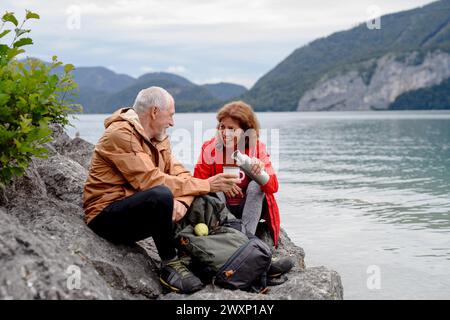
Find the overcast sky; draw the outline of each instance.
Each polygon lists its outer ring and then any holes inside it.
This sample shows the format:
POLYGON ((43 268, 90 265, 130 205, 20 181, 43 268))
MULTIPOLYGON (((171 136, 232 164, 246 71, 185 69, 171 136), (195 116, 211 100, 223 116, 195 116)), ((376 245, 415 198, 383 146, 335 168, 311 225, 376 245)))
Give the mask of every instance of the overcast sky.
POLYGON ((27 49, 28 55, 47 60, 55 53, 64 63, 72 63, 78 66, 104 66, 120 73, 125 73, 136 77, 148 72, 157 71, 173 72, 200 84, 223 81, 238 83, 250 87, 263 75, 273 68, 294 50, 319 37, 326 36, 336 31, 345 30, 370 19, 371 12, 378 11, 380 15, 417 7, 432 2, 428 0, 350 0, 340 3, 334 0, 312 0, 308 1, 288 0, 158 0, 87 1, 83 0, 38 1, 22 0, 2 0, 1 10, 15 11, 21 18, 26 8, 41 14, 41 20, 29 24, 35 44, 27 49))

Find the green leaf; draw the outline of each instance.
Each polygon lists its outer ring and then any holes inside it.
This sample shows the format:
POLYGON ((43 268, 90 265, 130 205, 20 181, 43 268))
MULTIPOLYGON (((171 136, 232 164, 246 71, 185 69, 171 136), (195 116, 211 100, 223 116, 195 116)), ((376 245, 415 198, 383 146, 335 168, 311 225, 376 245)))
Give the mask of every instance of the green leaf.
POLYGON ((15 175, 17 176, 21 175, 24 170, 22 168, 14 167, 12 168, 11 169, 11 170, 14 176, 15 175))
POLYGON ((4 36, 10 32, 12 30, 4 30, 4 31, 0 33, 0 38, 4 37, 4 36))
POLYGON ((14 143, 15 145, 18 149, 22 148, 22 144, 16 139, 14 139, 14 143))
POLYGON ((49 136, 52 132, 51 130, 47 129, 44 128, 44 129, 39 130, 36 134, 34 138, 36 139, 34 140, 40 140, 49 136))
POLYGON ((8 21, 12 23, 16 26, 18 25, 18 22, 16 18, 15 17, 13 12, 7 12, 3 15, 2 20, 2 21, 6 22, 8 21))
POLYGON ((38 14, 28 10, 26 10, 26 19, 40 19, 40 16, 38 14))
POLYGON ((15 29, 16 37, 20 37, 22 35, 26 33, 28 33, 32 30, 30 29, 21 29, 17 28, 15 29))
POLYGON ((13 44, 13 46, 14 48, 21 47, 21 46, 33 44, 33 42, 31 38, 24 38, 20 39, 13 44))
POLYGON ((21 53, 25 52, 25 50, 16 48, 12 48, 7 51, 8 60, 10 60, 17 55, 21 53))
POLYGON ((64 67, 64 71, 65 73, 69 73, 71 71, 75 69, 73 68, 75 68, 73 64, 66 64, 64 67))
POLYGON ((10 96, 8 94, 0 93, 0 105, 2 105, 7 104, 5 103, 9 100, 10 96))
POLYGON ((0 44, 0 55, 4 55, 9 49, 9 47, 8 46, 4 44, 0 44))

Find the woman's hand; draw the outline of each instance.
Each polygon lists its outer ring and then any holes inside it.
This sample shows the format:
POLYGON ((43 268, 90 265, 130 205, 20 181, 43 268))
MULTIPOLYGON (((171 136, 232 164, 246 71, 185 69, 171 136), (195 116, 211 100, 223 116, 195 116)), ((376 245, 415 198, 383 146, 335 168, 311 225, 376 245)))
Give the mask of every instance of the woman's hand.
POLYGON ((242 197, 244 197, 244 195, 240 187, 236 185, 233 188, 226 192, 224 192, 226 196, 230 198, 239 195, 242 197))
POLYGON ((176 200, 174 200, 173 209, 172 220, 173 222, 177 222, 181 220, 185 215, 187 211, 187 208, 180 202, 176 200))
POLYGON ((254 156, 251 160, 251 170, 252 174, 257 175, 259 175, 261 171, 264 167, 264 163, 259 159, 255 157, 254 156))

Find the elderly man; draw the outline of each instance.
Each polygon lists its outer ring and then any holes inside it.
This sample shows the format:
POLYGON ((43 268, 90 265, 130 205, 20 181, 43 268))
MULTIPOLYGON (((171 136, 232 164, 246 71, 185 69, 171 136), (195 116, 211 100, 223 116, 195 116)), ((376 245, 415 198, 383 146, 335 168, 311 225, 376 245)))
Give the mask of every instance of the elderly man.
POLYGON ((188 270, 181 259, 178 259, 173 239, 173 223, 179 221, 186 213, 195 196, 214 192, 230 190, 238 180, 236 175, 220 174, 205 180, 195 178, 172 156, 169 141, 166 135, 166 129, 174 125, 173 116, 175 112, 174 99, 166 90, 158 87, 150 87, 139 92, 132 108, 122 108, 105 120, 105 131, 96 146, 91 163, 91 168, 84 189, 84 199, 85 221, 92 230, 100 236, 116 244, 132 243, 149 237, 153 238, 162 261, 160 280, 164 286, 177 292, 188 293, 199 290, 202 286, 201 281, 188 270))

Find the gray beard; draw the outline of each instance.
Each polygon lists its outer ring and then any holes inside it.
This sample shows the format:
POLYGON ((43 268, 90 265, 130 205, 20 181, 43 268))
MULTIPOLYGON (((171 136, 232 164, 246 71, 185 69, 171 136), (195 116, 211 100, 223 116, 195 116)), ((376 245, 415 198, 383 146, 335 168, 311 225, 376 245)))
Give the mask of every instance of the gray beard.
POLYGON ((167 136, 167 134, 165 133, 158 135, 153 138, 159 142, 163 141, 167 136))

